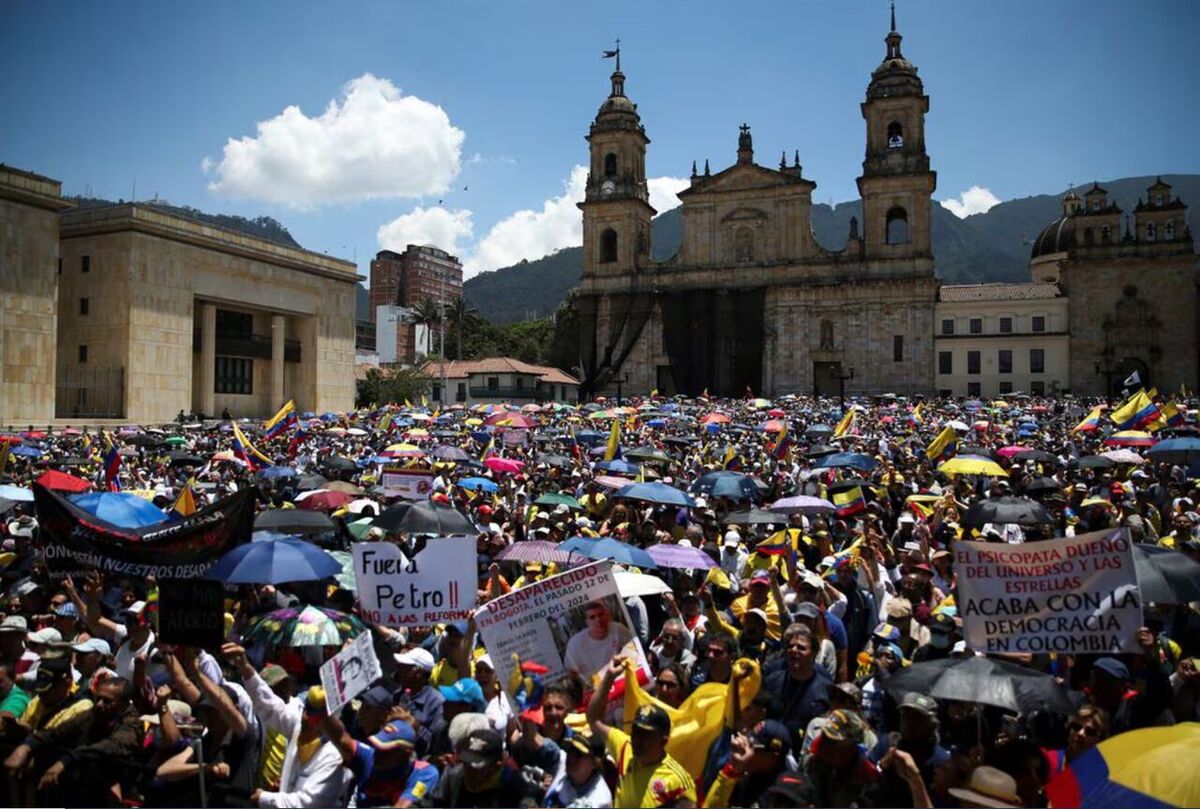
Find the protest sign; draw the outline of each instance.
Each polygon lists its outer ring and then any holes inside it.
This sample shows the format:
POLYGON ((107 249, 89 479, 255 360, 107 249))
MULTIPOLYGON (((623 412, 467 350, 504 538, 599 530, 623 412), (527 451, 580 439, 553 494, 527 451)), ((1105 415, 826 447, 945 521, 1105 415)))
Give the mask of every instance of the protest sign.
POLYGON ((1013 545, 977 542, 959 542, 954 545, 955 567, 958 578, 957 612, 963 619, 966 645, 984 653, 1086 653, 1107 654, 1138 651, 1136 634, 1142 623, 1142 606, 1129 537, 1124 529, 1110 529, 1079 536, 1013 545))
POLYGON ((436 473, 430 470, 394 469, 383 470, 381 481, 385 496, 402 498, 410 500, 428 500, 432 494, 433 482, 436 473))
POLYGON ((612 658, 618 654, 634 658, 645 673, 649 669, 609 563, 604 562, 580 566, 501 596, 480 607, 475 613, 476 626, 492 657, 500 682, 508 682, 514 667, 512 655, 517 654, 521 662, 533 662, 546 667, 545 682, 552 682, 575 672, 591 688, 612 658))
POLYGON ((352 548, 359 606, 371 621, 388 626, 427 626, 442 622, 468 619, 476 604, 477 586, 476 563, 476 540, 472 537, 419 538, 404 547, 391 542, 371 542, 353 543, 352 548))
POLYGON ((225 639, 224 611, 224 587, 220 582, 198 579, 194 580, 164 580, 159 583, 157 636, 162 643, 188 645, 211 649, 217 649, 225 639))
POLYGON ((382 669, 373 647, 371 632, 363 632, 334 657, 324 663, 319 670, 321 682, 326 694, 326 711, 333 716, 358 695, 369 688, 371 683, 382 677, 382 669))
POLYGON ((520 429, 506 428, 502 434, 502 444, 507 447, 522 446, 528 445, 528 435, 529 431, 526 429, 520 429))
POLYGON ((186 579, 202 577, 211 565, 227 551, 251 538, 257 490, 247 488, 189 516, 138 528, 119 526, 99 518, 56 493, 34 484, 34 493, 42 552, 48 572, 56 576, 81 576, 92 570, 135 578, 186 579))

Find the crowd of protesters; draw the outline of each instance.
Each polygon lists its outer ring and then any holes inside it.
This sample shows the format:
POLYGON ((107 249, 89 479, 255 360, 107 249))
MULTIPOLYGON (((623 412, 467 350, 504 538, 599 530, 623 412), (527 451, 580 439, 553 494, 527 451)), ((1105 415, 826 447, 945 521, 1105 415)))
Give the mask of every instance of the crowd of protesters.
MULTIPOLYGON (((273 463, 294 473, 266 476, 235 451, 229 422, 145 426, 113 431, 119 470, 102 462, 103 436, 94 430, 14 431, 0 467, 0 563, 3 579, 0 632, 1 801, 14 806, 619 806, 1047 806, 1047 785, 1078 756, 1116 734, 1200 720, 1200 603, 1146 604, 1137 653, 1110 655, 1007 655, 1005 660, 1051 679, 1070 697, 1071 711, 1013 710, 888 688, 893 674, 931 661, 972 658, 956 608, 954 545, 963 538, 1014 544, 1123 526, 1134 539, 1200 562, 1200 466, 1157 462, 1134 453, 1105 457, 1111 421, 1076 429, 1097 402, 1016 396, 995 402, 887 397, 853 400, 849 418, 836 401, 788 395, 777 400, 670 398, 513 408, 528 424, 509 442, 504 418, 471 408, 397 407, 305 418, 276 438, 245 421, 239 427, 273 463), (304 492, 332 487, 353 497, 330 511, 332 529, 305 538, 329 550, 402 538, 371 523, 392 504, 379 487, 384 464, 432 470, 432 499, 454 506, 477 527, 479 603, 561 571, 562 565, 497 558, 515 542, 607 536, 642 548, 663 543, 693 546, 712 558, 709 569, 658 569, 670 592, 625 600, 649 667, 651 700, 625 721, 608 697, 624 663, 606 661, 593 680, 568 675, 515 699, 515 683, 503 682, 472 621, 396 629, 366 621, 385 675, 338 713, 329 713, 317 669, 340 648, 250 642, 245 628, 263 613, 306 604, 355 615, 355 595, 339 580, 227 587, 225 643, 207 648, 157 642, 155 581, 92 572, 66 578, 48 574, 41 553, 57 539, 39 529, 34 502, 21 495, 50 469, 143 497, 169 513, 187 487, 201 507, 249 487, 260 491, 260 510, 301 507, 304 492), (669 753, 673 724, 685 720, 690 693, 711 683, 734 688, 752 672, 762 683, 751 700, 739 701, 701 770, 689 771, 669 753), (1043 525, 963 524, 971 505, 1010 494, 1044 505, 1053 520, 1043 525), (693 493, 695 507, 658 506, 617 496, 618 485, 652 479, 693 493), (764 518, 772 503, 795 494, 825 499, 856 486, 862 502, 764 518), (1003 474, 944 474, 938 462, 955 453, 999 463, 1003 474), (869 456, 870 469, 821 467, 832 451, 869 456), (942 459, 928 457, 928 447, 951 421, 962 423, 942 459), (733 487, 705 492, 694 484, 715 471, 735 472, 733 487), (497 472, 480 463, 487 455, 524 462, 519 472, 497 472), (492 480, 494 493, 457 485, 468 476, 492 480), (568 495, 572 504, 535 505, 546 494, 568 495), (441 460, 437 447, 461 449, 460 461, 441 460)), ((1156 437, 1194 433, 1195 413, 1179 402, 1183 424, 1153 431, 1156 437)))

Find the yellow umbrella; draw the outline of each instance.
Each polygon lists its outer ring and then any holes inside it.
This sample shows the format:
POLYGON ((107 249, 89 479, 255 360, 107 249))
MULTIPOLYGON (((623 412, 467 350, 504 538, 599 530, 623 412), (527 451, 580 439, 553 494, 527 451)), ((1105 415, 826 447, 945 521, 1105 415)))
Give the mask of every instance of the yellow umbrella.
POLYGON ((1007 477, 1007 473, 998 464, 991 460, 961 457, 957 457, 942 463, 937 470, 949 476, 960 475, 979 475, 997 477, 1007 477))
POLYGON ((426 429, 422 428, 414 428, 407 431, 407 435, 417 437, 425 437, 429 435, 429 433, 426 429))
POLYGON ((1116 510, 1115 504, 1108 500, 1100 497, 1093 497, 1083 500, 1080 505, 1080 508, 1084 508, 1092 506, 1100 506, 1112 510, 1116 510))
POLYGON ((472 426, 478 426, 483 424, 483 420, 473 417, 465 420, 465 424, 472 426))
POLYGON ((993 407, 998 408, 1007 408, 1010 406, 1009 403, 1003 400, 996 400, 991 403, 993 407))

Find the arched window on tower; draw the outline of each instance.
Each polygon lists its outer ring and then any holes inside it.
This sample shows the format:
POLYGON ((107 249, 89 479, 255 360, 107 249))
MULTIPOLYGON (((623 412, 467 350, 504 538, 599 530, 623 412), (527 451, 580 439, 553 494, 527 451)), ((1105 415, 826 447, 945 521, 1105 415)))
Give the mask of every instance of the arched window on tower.
POLYGON ((819 348, 823 350, 834 350, 834 331, 832 321, 825 319, 820 322, 819 331, 819 348))
POLYGON ((904 244, 910 242, 909 226, 905 209, 898 206, 890 209, 886 216, 886 243, 890 245, 904 244))
POLYGON ((1153 242, 1156 238, 1156 224, 1151 222, 1152 223, 1147 223, 1145 230, 1145 237, 1147 241, 1153 242))
POLYGON ((1101 242, 1105 244, 1110 243, 1111 239, 1111 227, 1107 225, 1103 225, 1101 229, 1101 242))
POLYGON ((736 260, 740 263, 752 262, 754 259, 755 244, 754 233, 752 229, 748 227, 741 227, 736 231, 735 238, 735 254, 736 260))
POLYGON ((617 156, 613 153, 607 153, 604 159, 604 176, 611 178, 617 176, 617 156))
POLYGON ((1175 229, 1173 221, 1168 221, 1164 227, 1164 240, 1171 241, 1175 238, 1175 229))
POLYGON ((902 125, 897 121, 893 121, 888 124, 887 131, 887 142, 888 148, 901 148, 904 144, 902 125))
POLYGON ((610 228, 603 231, 600 238, 600 263, 612 263, 617 261, 618 249, 618 236, 615 230, 610 228))

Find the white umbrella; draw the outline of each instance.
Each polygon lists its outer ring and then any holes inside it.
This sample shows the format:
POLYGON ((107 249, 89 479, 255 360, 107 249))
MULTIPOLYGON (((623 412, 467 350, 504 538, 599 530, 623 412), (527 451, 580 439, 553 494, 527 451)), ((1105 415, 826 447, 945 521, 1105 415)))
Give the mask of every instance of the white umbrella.
POLYGON ((621 596, 626 598, 636 596, 659 595, 671 591, 670 586, 662 579, 655 576, 625 571, 617 571, 614 573, 616 583, 621 596))
POLYGON ((1141 464, 1145 463, 1145 459, 1137 453, 1132 450, 1125 448, 1115 449, 1101 453, 1102 456, 1107 458, 1118 464, 1141 464))
POLYGON ((954 420, 946 422, 945 426, 949 427, 958 431, 966 432, 970 430, 970 426, 961 421, 954 420))

